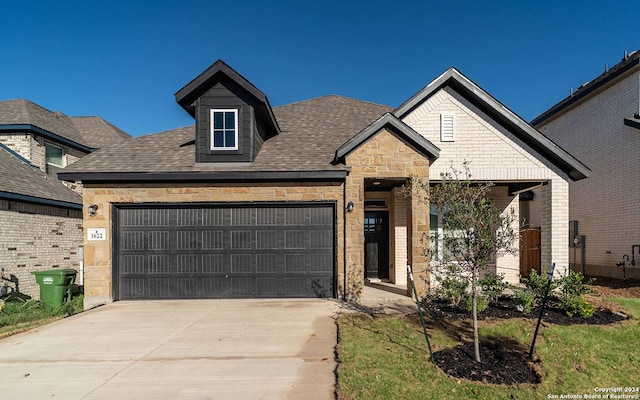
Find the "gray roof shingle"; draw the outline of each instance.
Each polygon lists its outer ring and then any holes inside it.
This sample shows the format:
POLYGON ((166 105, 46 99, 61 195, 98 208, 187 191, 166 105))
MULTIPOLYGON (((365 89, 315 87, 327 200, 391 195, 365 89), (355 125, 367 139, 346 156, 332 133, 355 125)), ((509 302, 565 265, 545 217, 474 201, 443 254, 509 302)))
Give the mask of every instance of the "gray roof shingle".
POLYGON ((0 125, 32 125, 83 146, 91 148, 98 148, 115 143, 131 136, 99 117, 70 117, 58 111, 54 112, 25 99, 0 101, 0 125))
POLYGON ((385 106, 335 95, 328 95, 275 108, 274 112, 281 130, 280 134, 265 141, 254 162, 250 163, 195 163, 195 127, 191 126, 130 139, 96 151, 64 169, 62 173, 82 173, 181 172, 234 171, 271 171, 275 172, 344 170, 345 166, 332 164, 336 149, 383 114, 393 109, 385 106))
POLYGON ((8 151, 5 146, 0 146, 0 176, 3 177, 0 181, 0 197, 4 197, 15 195, 31 198, 34 201, 45 200, 52 200, 58 202, 69 203, 78 205, 82 205, 82 197, 65 186, 58 180, 49 176, 37 168, 31 166, 8 151), (7 180, 5 177, 11 177, 7 180))

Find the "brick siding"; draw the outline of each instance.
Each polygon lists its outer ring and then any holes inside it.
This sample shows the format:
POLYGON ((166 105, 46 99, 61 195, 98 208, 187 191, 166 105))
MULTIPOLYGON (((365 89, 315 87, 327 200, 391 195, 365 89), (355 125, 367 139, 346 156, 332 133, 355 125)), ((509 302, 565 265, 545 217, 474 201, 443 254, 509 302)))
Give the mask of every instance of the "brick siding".
MULTIPOLYGON (((80 261, 78 257, 78 249, 82 242, 82 218, 81 211, 34 204, 4 200, 0 200, 0 258, 5 278, 16 277, 19 291, 35 298, 39 298, 39 288, 31 272, 46 270, 54 268, 71 268, 79 270, 80 266, 80 261)), ((15 288, 15 279, 9 286, 15 288)))
MULTIPOLYGON (((543 133, 584 163, 592 170, 591 177, 580 181, 570 183, 570 206, 569 219, 578 221, 579 234, 586 236, 585 261, 588 273, 595 275, 622 277, 622 270, 614 265, 622 260, 624 254, 631 255, 631 245, 640 244, 640 189, 640 130, 624 125, 623 120, 639 112, 640 73, 637 69, 627 76, 611 84, 538 127, 543 133)), ((569 253, 571 257, 572 268, 579 270, 582 262, 580 248, 574 253, 572 248, 569 253)), ((640 277, 640 266, 630 271, 640 277)))

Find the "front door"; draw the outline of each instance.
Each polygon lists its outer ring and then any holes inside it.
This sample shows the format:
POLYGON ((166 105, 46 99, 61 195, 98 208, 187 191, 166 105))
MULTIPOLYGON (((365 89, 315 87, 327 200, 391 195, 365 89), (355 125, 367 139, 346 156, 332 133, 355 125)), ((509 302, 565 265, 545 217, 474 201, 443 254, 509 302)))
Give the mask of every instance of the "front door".
POLYGON ((365 238, 365 278, 374 279, 389 279, 389 254, 388 250, 389 246, 388 215, 388 211, 376 211, 374 212, 365 212, 364 228, 365 238))

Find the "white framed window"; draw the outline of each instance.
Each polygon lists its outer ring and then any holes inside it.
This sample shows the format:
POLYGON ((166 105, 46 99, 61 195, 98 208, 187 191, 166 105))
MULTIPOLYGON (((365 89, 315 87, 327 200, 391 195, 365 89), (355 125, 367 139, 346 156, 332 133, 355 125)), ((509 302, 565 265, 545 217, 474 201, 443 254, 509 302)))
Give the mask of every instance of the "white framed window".
POLYGON ((46 172, 47 174, 54 177, 57 177, 57 172, 64 167, 64 153, 63 149, 57 146, 47 143, 45 143, 45 150, 46 172))
POLYGON ((211 136, 210 147, 211 150, 238 150, 238 109, 210 109, 210 132, 211 136))
POLYGON ((443 113, 440 117, 441 127, 440 125, 441 135, 441 142, 451 142, 455 141, 455 121, 454 114, 450 113, 443 113))

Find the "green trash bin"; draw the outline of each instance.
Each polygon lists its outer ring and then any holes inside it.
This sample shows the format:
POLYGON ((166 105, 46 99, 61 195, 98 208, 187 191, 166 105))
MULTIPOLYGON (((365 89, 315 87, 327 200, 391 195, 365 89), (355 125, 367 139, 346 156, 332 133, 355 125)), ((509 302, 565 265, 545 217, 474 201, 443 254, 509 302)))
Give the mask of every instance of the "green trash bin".
POLYGON ((65 301, 69 301, 71 297, 71 290, 76 277, 77 271, 73 269, 54 269, 56 270, 38 271, 33 271, 32 273, 35 277, 36 281, 40 287, 40 300, 46 304, 51 306, 60 305, 65 301))

